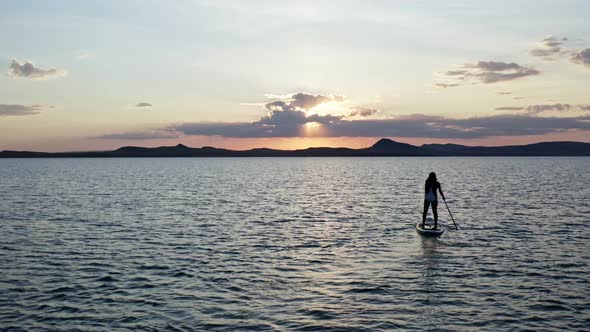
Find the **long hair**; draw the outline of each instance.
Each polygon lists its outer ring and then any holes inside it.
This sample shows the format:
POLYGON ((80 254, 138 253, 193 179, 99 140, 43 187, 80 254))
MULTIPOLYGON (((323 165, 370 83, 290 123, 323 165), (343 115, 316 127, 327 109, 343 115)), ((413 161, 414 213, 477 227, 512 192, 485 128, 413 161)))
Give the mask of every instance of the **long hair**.
MULTIPOLYGON (((436 188, 437 178, 436 179, 436 174, 433 172, 431 172, 428 177, 426 181, 426 184, 427 188, 436 188)), ((432 189, 435 190, 437 189, 432 189)))
POLYGON ((429 175, 427 180, 429 183, 436 182, 437 180, 435 172, 431 172, 429 175))

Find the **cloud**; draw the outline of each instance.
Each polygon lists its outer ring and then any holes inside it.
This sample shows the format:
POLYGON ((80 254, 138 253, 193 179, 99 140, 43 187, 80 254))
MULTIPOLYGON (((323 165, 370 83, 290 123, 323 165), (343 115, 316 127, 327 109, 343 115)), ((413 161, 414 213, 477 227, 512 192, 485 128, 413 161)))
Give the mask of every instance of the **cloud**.
POLYGON ((145 102, 141 102, 137 104, 136 103, 136 107, 140 108, 145 107, 152 107, 152 104, 145 102))
POLYGON ((483 83, 487 84, 505 81, 509 81, 534 75, 541 73, 537 70, 529 67, 519 65, 515 63, 509 63, 489 61, 479 61, 474 65, 468 66, 474 70, 465 75, 468 77, 474 77, 478 79, 483 83))
MULTIPOLYGON (((400 116, 389 118, 367 118, 376 114, 378 110, 359 106, 352 107, 347 115, 315 114, 309 110, 324 103, 335 101, 335 97, 304 94, 295 94, 290 97, 266 103, 264 107, 269 113, 252 122, 204 122, 175 124, 165 129, 168 133, 205 136, 218 136, 230 138, 316 137, 420 137, 454 139, 459 137, 464 139, 503 136, 536 135, 574 130, 590 130, 590 116, 548 117, 538 116, 544 110, 567 109, 569 104, 533 105, 527 107, 513 106, 498 107, 497 110, 514 111, 522 111, 517 114, 505 114, 481 117, 455 118, 419 114, 400 116)), ((522 67, 516 64, 488 62, 477 66, 486 70, 505 71, 514 70, 522 67)), ((122 138, 119 134, 115 138, 122 138)))
POLYGON ((342 120, 343 116, 325 115, 321 115, 315 114, 309 115, 305 112, 300 110, 291 110, 273 110, 266 116, 261 117, 260 120, 254 122, 226 123, 189 123, 176 126, 175 129, 189 135, 195 135, 237 137, 247 138, 266 137, 302 137, 306 135, 303 129, 306 124, 311 123, 315 123, 328 126, 334 122, 342 120))
MULTIPOLYGON (((318 137, 422 137, 451 139, 456 138, 477 138, 499 136, 509 136, 536 135, 561 132, 569 130, 590 130, 590 116, 576 117, 541 117, 527 114, 517 115, 500 115, 460 119, 416 114, 408 116, 400 116, 388 119, 375 119, 347 120, 342 118, 324 122, 318 131, 314 135, 318 137)), ((283 137, 300 137, 306 135, 302 129, 305 122, 303 117, 299 116, 290 125, 278 126, 268 126, 265 121, 225 123, 188 123, 177 125, 175 129, 187 135, 197 135, 218 136, 238 138, 283 137)))
MULTIPOLYGON (((264 104, 264 108, 270 112, 267 115, 263 116, 257 121, 253 122, 235 123, 195 123, 181 124, 176 127, 177 130, 186 134, 203 135, 220 135, 230 137, 300 137, 305 135, 304 126, 309 123, 313 123, 328 126, 337 121, 340 121, 346 116, 342 115, 329 115, 311 114, 309 111, 315 107, 330 102, 341 102, 346 99, 342 96, 334 96, 314 95, 303 93, 297 93, 288 97, 280 95, 264 95, 267 97, 271 96, 280 97, 281 100, 277 100, 264 104)), ((369 113, 374 114, 375 110, 360 108, 353 111, 357 111, 359 116, 368 116, 369 113)))
POLYGON ((320 95, 316 96, 302 93, 294 94, 290 103, 291 107, 292 106, 308 110, 316 106, 328 102, 333 100, 328 97, 320 95))
POLYGON ((589 68, 590 68, 590 48, 586 49, 578 52, 574 54, 570 60, 574 63, 585 66, 589 68))
POLYGON ((554 61, 561 56, 570 53, 570 50, 564 47, 564 42, 568 40, 567 38, 559 38, 555 36, 550 35, 546 37, 532 48, 530 52, 532 56, 538 57, 546 61, 554 61))
POLYGON ((15 116, 34 115, 38 114, 43 111, 49 108, 54 108, 54 106, 31 105, 9 104, 0 104, 0 116, 15 116))
POLYGON ((489 84, 506 81, 510 81, 526 77, 540 74, 540 71, 530 67, 520 65, 515 63, 511 63, 492 61, 477 61, 479 62, 461 65, 462 70, 450 70, 441 74, 447 78, 456 80, 455 82, 445 83, 438 83, 434 86, 445 87, 443 88, 459 86, 469 81, 474 80, 484 84, 489 84))
POLYGON ((45 80, 65 76, 67 75, 67 71, 53 68, 49 69, 43 69, 36 67, 32 62, 26 61, 22 63, 18 59, 13 59, 11 63, 9 68, 8 75, 15 78, 23 78, 37 80, 45 80))
POLYGON ((369 117, 374 115, 379 111, 376 109, 374 109, 362 107, 354 107, 352 112, 349 115, 349 116, 354 117, 354 116, 365 117, 369 117))
MULTIPOLYGON (((514 106, 498 107, 496 110, 523 111, 519 114, 506 114, 462 119, 416 114, 383 119, 367 118, 377 113, 377 110, 363 107, 352 107, 348 115, 314 114, 307 111, 319 105, 335 100, 335 97, 304 94, 296 94, 288 98, 273 101, 265 104, 268 114, 253 122, 216 122, 182 123, 171 126, 166 130, 187 135, 218 136, 233 138, 313 137, 402 137, 457 138, 477 138, 499 136, 535 135, 573 130, 590 130, 590 116, 564 117, 543 117, 537 115, 544 110, 566 109, 569 104, 533 105, 526 107, 514 106), (311 123, 316 123, 313 127, 306 126, 311 123)), ((486 62, 477 64, 478 70, 507 71, 517 70, 522 67, 513 63, 486 62)))
POLYGON ((513 93, 511 92, 497 92, 497 94, 502 95, 510 95, 513 93))
POLYGON ((173 130, 166 128, 161 129, 156 129, 141 131, 135 131, 120 133, 107 134, 95 137, 95 139, 104 139, 127 140, 140 140, 163 139, 171 139, 178 138, 179 134, 173 130))
POLYGON ((467 67, 480 69, 484 71, 503 71, 518 70, 522 68, 521 66, 515 63, 510 63, 491 61, 478 61, 476 64, 472 65, 466 65, 467 67))
POLYGON ((288 102, 277 100, 279 101, 275 101, 265 104, 265 108, 269 110, 278 110, 289 111, 293 111, 296 109, 290 105, 290 102, 288 102))
POLYGON ((434 86, 440 88, 448 88, 460 86, 462 84, 454 83, 449 83, 451 84, 443 83, 434 83, 434 86))
POLYGON ((557 112, 580 111, 590 111, 590 105, 583 104, 579 105, 575 105, 564 103, 556 103, 552 104, 541 104, 531 105, 524 107, 518 106, 514 106, 496 107, 495 110, 514 111, 525 111, 526 114, 531 115, 537 115, 544 112, 557 112))
MULTIPOLYGON (((281 100, 278 100, 265 104, 265 108, 272 111, 273 110, 293 111, 298 110, 309 110, 319 105, 333 101, 341 102, 345 97, 339 96, 330 97, 321 95, 314 95, 302 93, 298 93, 293 95, 289 98, 284 98, 284 96, 279 96, 281 100)), ((267 97, 273 95, 266 95, 267 97)))
POLYGON ((466 70, 450 70, 445 72, 444 75, 449 76, 462 76, 469 72, 466 70))
POLYGON ((502 111, 511 111, 522 110, 525 108, 523 107, 519 107, 508 106, 504 107, 498 107, 494 108, 495 110, 502 111))
POLYGON ((567 104, 555 103, 557 104, 547 104, 531 105, 526 108, 527 112, 530 114, 537 114, 548 111, 558 111, 560 112, 572 110, 574 106, 567 104))
POLYGON ((559 38, 551 35, 546 37, 533 48, 530 52, 532 55, 540 58, 546 61, 555 61, 566 56, 571 55, 570 60, 572 62, 590 68, 590 48, 588 48, 583 50, 575 51, 564 46, 568 38, 559 38))

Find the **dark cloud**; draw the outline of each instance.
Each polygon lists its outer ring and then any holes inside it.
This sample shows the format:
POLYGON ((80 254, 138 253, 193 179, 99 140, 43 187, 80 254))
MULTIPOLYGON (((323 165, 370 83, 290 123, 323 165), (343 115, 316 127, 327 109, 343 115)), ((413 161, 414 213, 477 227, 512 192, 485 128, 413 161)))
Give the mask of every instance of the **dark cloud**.
POLYGON ((356 116, 365 117, 369 117, 375 115, 378 111, 379 110, 369 108, 361 107, 354 107, 352 112, 348 115, 352 117, 356 116))
POLYGON ((492 61, 479 61, 473 64, 464 64, 461 70, 453 70, 443 73, 444 76, 458 81, 447 83, 438 83, 434 86, 445 87, 453 87, 458 86, 469 80, 474 80, 484 84, 490 84, 499 82, 516 80, 517 79, 540 74, 540 71, 530 67, 520 65, 515 63, 511 63, 492 61))
POLYGON ((564 46, 568 38, 559 38, 555 36, 547 36, 533 48, 530 52, 532 55, 540 58, 546 61, 555 61, 571 55, 570 61, 583 66, 590 67, 590 48, 578 51, 573 50, 564 46))
POLYGON ((547 36, 540 42, 530 51, 531 55, 538 57, 546 61, 554 61, 561 56, 570 53, 569 49, 564 47, 564 42, 568 40, 567 38, 559 38, 555 36, 547 36))
POLYGON ((303 93, 299 93, 291 96, 291 98, 287 100, 279 100, 268 103, 264 106, 270 111, 277 110, 290 111, 301 110, 309 110, 317 106, 328 102, 335 101, 340 102, 344 100, 344 97, 340 96, 331 97, 320 95, 312 95, 303 93))
POLYGON ((35 115, 49 108, 53 108, 53 106, 31 105, 9 104, 0 104, 0 116, 16 116, 31 115, 35 115))
POLYGON ((226 137, 241 138, 272 137, 295 137, 301 135, 297 135, 297 128, 294 130, 282 130, 281 133, 274 131, 272 126, 266 126, 257 122, 235 122, 231 123, 219 122, 202 122, 200 123, 187 123, 176 125, 175 129, 187 135, 220 136, 226 137))
POLYGON ((511 92, 497 92, 497 94, 502 95, 510 95, 513 93, 511 92))
POLYGON ((586 104, 579 105, 575 105, 564 103, 556 103, 552 104, 542 104, 530 105, 525 107, 517 106, 496 107, 495 110, 516 111, 524 111, 528 115, 537 115, 544 112, 557 112, 580 111, 586 111, 590 110, 590 105, 584 105, 586 104))
POLYGON ((332 98, 320 95, 315 96, 303 93, 299 93, 292 96, 292 100, 290 102, 291 106, 303 109, 308 110, 316 106, 333 100, 332 98))
POLYGON ((8 73, 10 76, 18 78, 25 78, 30 79, 41 80, 55 78, 60 76, 64 76, 68 73, 64 70, 61 70, 53 68, 49 69, 43 69, 36 67, 32 62, 26 61, 22 63, 15 59, 13 59, 10 65, 8 73))
POLYGON ((569 40, 566 38, 560 38, 553 36, 548 36, 541 41, 536 47, 531 50, 532 55, 547 61, 554 61, 565 58, 563 56, 571 56, 570 61, 577 64, 588 67, 590 68, 590 48, 578 51, 575 51, 564 46, 565 42, 569 40))
MULTIPOLYGON (((448 121, 453 125, 467 131, 465 137, 515 136, 530 135, 537 135, 561 132, 569 130, 590 130, 590 117, 571 117, 567 118, 547 117, 540 117, 529 115, 504 115, 500 116, 492 116, 448 121)), ((457 138, 461 138, 460 134, 457 138)))
POLYGON ((154 130, 136 131, 121 133, 106 134, 99 136, 93 138, 98 139, 105 139, 128 140, 139 140, 162 139, 171 139, 178 138, 179 134, 174 131, 170 129, 156 129, 154 130))
MULTIPOLYGON (((590 116, 582 117, 540 117, 527 114, 519 115, 501 115, 458 119, 417 114, 409 116, 401 116, 389 119, 377 119, 347 120, 336 117, 329 121, 324 121, 322 127, 314 135, 324 137, 422 137, 451 139, 456 138, 476 138, 498 136, 510 136, 535 135, 559 132, 570 130, 590 130, 590 116)), ((303 127, 304 122, 302 116, 297 116, 294 124, 268 125, 265 120, 248 123, 187 123, 176 126, 175 129, 187 135, 197 135, 220 136, 238 138, 281 137, 297 137, 306 136, 303 127)))
POLYGON ((558 112, 568 111, 573 109, 573 106, 569 104, 556 103, 554 104, 547 104, 531 105, 526 108, 527 112, 530 114, 537 114, 548 111, 560 111, 558 112))
POLYGON ((518 100, 524 99, 527 97, 516 96, 511 99, 518 100))
POLYGON ((522 110, 525 108, 523 107, 508 106, 504 107, 496 107, 495 110, 504 111, 511 111, 522 110))
POLYGON ((590 68, 590 48, 583 50, 574 54, 570 60, 575 63, 581 65, 585 66, 589 68, 590 68))
POLYGON ((176 127, 177 130, 186 134, 195 135, 217 135, 229 137, 300 137, 305 135, 303 129, 305 124, 310 123, 317 123, 328 126, 343 119, 343 116, 325 115, 317 115, 319 114, 307 115, 304 111, 296 110, 273 110, 266 116, 261 117, 259 121, 247 123, 196 123, 182 124, 176 127))
POLYGON ((462 76, 464 75, 469 71, 465 70, 452 70, 445 72, 444 75, 449 76, 462 76))
POLYGON ((261 117, 258 121, 247 123, 199 123, 181 124, 176 128, 180 131, 188 134, 201 135, 218 135, 230 137, 293 137, 304 136, 304 126, 309 123, 316 123, 324 125, 330 125, 334 122, 342 120, 345 116, 310 114, 306 112, 319 105, 333 101, 339 102, 344 101, 344 97, 340 96, 331 97, 320 95, 314 95, 302 93, 298 93, 282 100, 276 100, 265 104, 265 108, 270 111, 266 116, 261 117))
MULTIPOLYGON (((519 114, 508 114, 460 119, 419 114, 383 119, 365 118, 359 119, 353 117, 369 117, 375 114, 378 110, 356 106, 349 115, 329 115, 309 114, 307 110, 321 104, 335 100, 335 98, 318 95, 297 94, 290 97, 264 104, 268 114, 253 122, 242 122, 184 123, 175 125, 166 129, 175 134, 179 133, 187 135, 218 136, 233 138, 310 137, 402 137, 457 138, 477 138, 499 136, 537 135, 572 130, 590 130, 590 116, 566 117, 542 117, 537 115, 545 110, 572 107, 568 104, 554 104, 550 106, 534 105, 527 107, 499 107, 497 110, 523 111, 519 114), (320 124, 311 131, 310 123, 320 124)), ((499 72, 509 72, 523 68, 515 63, 479 62, 472 66, 479 72, 485 70, 499 72)))
POLYGON ((509 81, 534 75, 541 73, 537 70, 529 67, 519 65, 515 63, 491 62, 479 61, 476 65, 471 67, 479 70, 479 72, 472 72, 467 75, 469 76, 477 78, 483 83, 487 84, 505 81, 509 81))
POLYGON ((303 111, 294 111, 290 110, 284 111, 274 110, 276 111, 271 111, 269 115, 263 117, 258 121, 260 124, 272 126, 279 126, 283 125, 288 126, 298 126, 307 122, 307 114, 303 111))
POLYGON ((478 61, 475 65, 465 65, 466 67, 479 69, 483 71, 505 71, 518 70, 524 67, 514 63, 510 63, 491 61, 478 61))
POLYGON ((141 102, 137 104, 136 103, 136 107, 152 107, 152 104, 145 102, 141 102))
POLYGON ((278 100, 280 101, 275 101, 265 104, 265 108, 272 111, 273 110, 293 111, 296 109, 292 106, 291 106, 289 102, 282 101, 278 100))
POLYGON ((456 83, 449 83, 451 84, 443 83, 435 83, 434 86, 440 88, 448 88, 460 86, 460 84, 456 83))

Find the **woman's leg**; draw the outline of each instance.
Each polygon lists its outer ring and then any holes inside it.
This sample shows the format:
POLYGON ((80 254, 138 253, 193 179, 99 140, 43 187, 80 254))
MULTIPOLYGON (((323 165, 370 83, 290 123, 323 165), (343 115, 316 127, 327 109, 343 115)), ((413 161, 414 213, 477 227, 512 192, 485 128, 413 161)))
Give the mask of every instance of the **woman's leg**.
POLYGON ((429 206, 430 202, 426 200, 424 200, 424 205, 422 221, 422 227, 424 227, 424 225, 425 221, 429 206))
POLYGON ((434 217, 435 225, 435 229, 437 226, 438 222, 438 218, 437 207, 438 203, 439 202, 436 201, 432 202, 432 208, 434 217))

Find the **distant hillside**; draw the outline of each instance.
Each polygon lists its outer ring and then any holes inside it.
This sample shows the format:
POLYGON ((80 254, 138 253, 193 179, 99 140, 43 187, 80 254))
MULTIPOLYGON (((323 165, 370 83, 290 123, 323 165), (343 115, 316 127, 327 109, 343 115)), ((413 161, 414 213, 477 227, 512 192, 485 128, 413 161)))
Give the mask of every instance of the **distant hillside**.
POLYGON ((437 144, 423 145, 422 148, 426 148, 436 152, 439 155, 466 156, 590 156, 590 143, 572 142, 545 142, 526 145, 503 146, 493 147, 476 147, 450 144, 437 144))
POLYGON ((433 155, 433 153, 430 149, 416 146, 405 143, 398 142, 388 139, 383 138, 366 150, 371 151, 371 153, 379 155, 386 155, 413 156, 433 155))
POLYGON ((112 151, 80 152, 65 152, 55 153, 20 151, 0 151, 0 158, 88 158, 105 157, 109 158, 116 157, 319 157, 342 156, 590 156, 590 143, 574 142, 547 142, 524 145, 505 146, 493 147, 468 146, 453 144, 429 144, 418 146, 398 142, 383 138, 370 147, 362 149, 336 148, 321 147, 296 150, 279 150, 263 148, 238 151, 211 147, 193 148, 180 144, 173 146, 167 146, 152 148, 128 146, 112 151))

